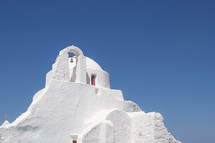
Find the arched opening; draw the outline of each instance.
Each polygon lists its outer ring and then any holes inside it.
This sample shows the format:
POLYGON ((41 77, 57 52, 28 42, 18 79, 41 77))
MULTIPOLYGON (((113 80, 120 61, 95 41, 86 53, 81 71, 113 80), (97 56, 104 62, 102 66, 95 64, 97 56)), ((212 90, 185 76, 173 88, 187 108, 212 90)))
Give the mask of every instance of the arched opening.
POLYGON ((69 59, 71 57, 77 56, 72 52, 68 52, 69 59))
POLYGON ((69 70, 69 74, 70 80, 71 82, 75 82, 76 76, 76 70, 77 62, 77 58, 76 54, 72 51, 69 51, 68 54, 69 70))
POLYGON ((68 63, 69 67, 68 71, 69 77, 69 81, 73 82, 82 83, 86 83, 86 61, 82 51, 77 47, 73 46, 69 46, 69 48, 68 46, 64 52, 67 52, 64 54, 67 54, 68 58, 68 63))
POLYGON ((80 52, 80 49, 70 49, 68 52, 68 56, 70 63, 75 63, 75 60, 77 65, 77 58, 78 56, 83 54, 81 50, 80 52))
POLYGON ((68 52, 68 56, 70 63, 74 63, 75 59, 76 59, 76 55, 72 52, 68 52))

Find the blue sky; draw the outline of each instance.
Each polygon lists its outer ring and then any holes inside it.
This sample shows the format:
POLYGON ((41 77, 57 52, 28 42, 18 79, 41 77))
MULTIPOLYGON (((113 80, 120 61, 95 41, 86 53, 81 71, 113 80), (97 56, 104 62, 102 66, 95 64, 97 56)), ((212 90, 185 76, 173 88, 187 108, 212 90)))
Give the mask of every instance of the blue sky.
POLYGON ((215 60, 215 1, 211 0, 200 1, 166 0, 136 0, 132 1, 120 0, 97 0, 85 1, 63 0, 59 1, 49 0, 44 1, 40 0, 35 1, 23 0, 0 0, 0 48, 1 52, 0 61, 0 125, 4 120, 4 115, 8 114, 10 122, 14 121, 21 113, 25 112, 32 100, 33 95, 45 86, 45 75, 51 68, 59 51, 69 45, 75 45, 81 48, 85 55, 93 59, 99 63, 103 69, 110 73, 111 83, 111 88, 120 89, 123 91, 125 99, 134 101, 146 112, 156 111, 161 113, 164 117, 166 126, 176 139, 186 143, 210 143, 214 142, 215 115, 214 111, 215 107, 215 68, 214 64, 215 60))

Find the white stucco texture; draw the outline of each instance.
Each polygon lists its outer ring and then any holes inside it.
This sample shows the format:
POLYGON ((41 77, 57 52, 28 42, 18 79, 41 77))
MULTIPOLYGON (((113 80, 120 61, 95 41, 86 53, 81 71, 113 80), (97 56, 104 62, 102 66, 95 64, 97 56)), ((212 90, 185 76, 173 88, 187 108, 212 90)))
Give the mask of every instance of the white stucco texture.
POLYGON ((92 124, 88 127, 80 134, 78 139, 78 143, 92 143, 96 142, 103 143, 113 143, 114 139, 114 137, 113 124, 109 121, 106 120, 102 121, 96 122, 92 124))
POLYGON ((79 143, 179 143, 167 130, 164 125, 162 116, 158 113, 146 113, 141 110, 137 104, 131 101, 124 101, 122 90, 112 89, 110 87, 110 83, 109 74, 105 71, 93 60, 85 56, 79 48, 74 46, 70 46, 62 50, 61 50, 51 70, 46 74, 46 84, 44 88, 39 91, 33 96, 33 100, 26 112, 19 116, 16 120, 11 123, 5 121, 1 127, 0 125, 0 143, 71 143, 76 140, 79 143), (69 56, 70 52, 74 54, 73 58, 69 56))
POLYGON ((6 127, 10 124, 9 121, 5 120, 5 121, 0 127, 6 127))

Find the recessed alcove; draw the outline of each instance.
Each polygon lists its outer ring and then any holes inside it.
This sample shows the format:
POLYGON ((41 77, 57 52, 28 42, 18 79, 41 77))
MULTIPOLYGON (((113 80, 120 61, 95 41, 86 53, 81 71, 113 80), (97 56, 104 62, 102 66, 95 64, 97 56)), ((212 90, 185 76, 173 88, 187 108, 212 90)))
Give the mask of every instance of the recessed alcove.
POLYGON ((95 87, 96 83, 96 76, 97 75, 93 74, 91 76, 91 85, 94 85, 95 87))

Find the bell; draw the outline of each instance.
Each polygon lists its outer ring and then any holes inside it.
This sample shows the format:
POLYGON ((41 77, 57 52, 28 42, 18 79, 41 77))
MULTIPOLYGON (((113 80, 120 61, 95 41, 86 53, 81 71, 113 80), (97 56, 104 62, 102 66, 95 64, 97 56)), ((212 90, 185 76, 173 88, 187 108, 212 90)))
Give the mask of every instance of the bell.
POLYGON ((71 58, 70 62, 73 63, 73 59, 71 58))

